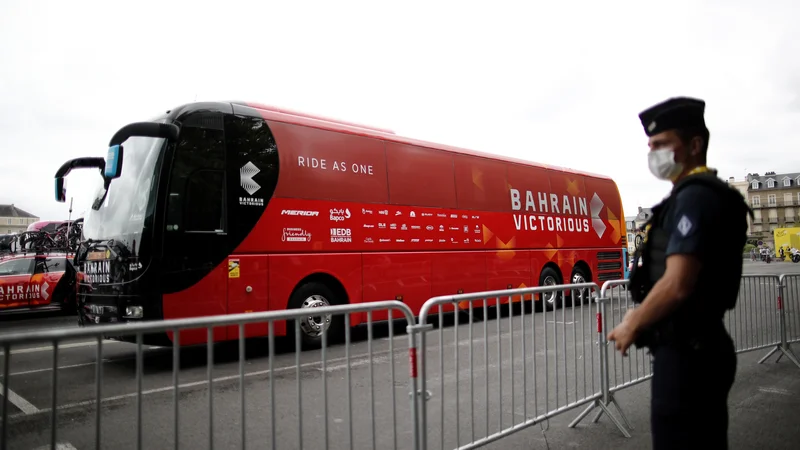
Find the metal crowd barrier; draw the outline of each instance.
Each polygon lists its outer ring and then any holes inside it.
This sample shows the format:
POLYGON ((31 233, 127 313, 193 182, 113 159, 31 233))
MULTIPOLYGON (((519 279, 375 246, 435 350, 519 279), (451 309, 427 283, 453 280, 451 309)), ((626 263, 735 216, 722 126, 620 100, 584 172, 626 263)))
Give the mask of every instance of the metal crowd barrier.
MULTIPOLYGON (((652 361, 647 350, 630 347, 628 357, 621 357, 607 341, 607 334, 634 305, 626 290, 627 280, 607 281, 601 289, 594 283, 540 287, 437 297, 424 303, 416 326, 409 306, 393 301, 315 308, 314 315, 344 315, 345 347, 329 347, 326 334, 320 351, 300 352, 299 318, 309 315, 304 309, 6 335, 0 335, 3 365, 0 449, 8 448, 9 428, 24 419, 21 414, 10 414, 8 404, 13 347, 44 342, 52 345, 51 407, 35 413, 44 418, 33 425, 39 434, 49 426, 51 448, 55 448, 59 436, 87 430, 59 428, 59 349, 61 344, 80 337, 97 340, 93 400, 78 405, 94 412, 95 448, 135 440, 137 448, 168 447, 197 446, 197 436, 181 434, 180 417, 188 407, 207 408, 208 448, 245 446, 251 440, 277 449, 278 442, 326 448, 478 448, 581 406, 585 408, 568 426, 574 427, 596 409, 595 422, 605 413, 625 437, 630 437, 629 424, 613 394, 652 377, 652 361), (238 339, 238 371, 226 369, 224 375, 214 379, 214 345, 206 345, 207 362, 205 376, 180 385, 181 364, 180 331, 205 328, 209 344, 213 339, 213 329, 223 326, 238 326, 238 336, 258 322, 268 329, 268 370, 246 373, 245 339, 238 339), (172 357, 172 386, 148 391, 165 393, 162 402, 171 400, 172 415, 160 419, 154 437, 143 433, 145 421, 143 402, 143 340, 148 333, 176 331, 172 357), (104 336, 135 335, 135 393, 103 398, 104 336), (389 326, 388 351, 374 351, 373 314, 389 311, 389 319, 405 319, 408 345, 397 349, 393 326, 389 326), (354 384, 352 356, 353 342, 350 315, 358 313, 367 315, 367 351, 358 365, 368 369, 368 381, 354 384), (275 324, 295 320, 295 365, 275 367, 275 324), (566 301, 562 307, 534 315, 532 297, 558 291, 566 301), (113 414, 128 414, 135 436, 126 438, 125 430, 103 431, 103 420, 113 414), (214 388, 223 391, 239 388, 239 401, 215 404, 214 388), (241 436, 214 436, 220 420, 241 430, 241 436), (206 387, 200 399, 186 395, 186 387, 206 387), (332 405, 328 393, 346 393, 346 402, 332 405), (407 352, 406 370, 397 372, 395 358, 407 352), (301 372, 312 365, 321 369, 318 379, 301 372), (407 386, 408 398, 396 392, 396 384, 407 386), (135 397, 135 406, 115 403, 135 397), (344 358, 330 358, 330 352, 343 352, 344 358), (444 326, 451 319, 455 327, 444 326)), ((800 275, 747 275, 743 277, 736 308, 726 313, 724 321, 739 353, 770 349, 760 362, 777 353, 800 366, 789 345, 800 340, 800 275)), ((39 441, 20 444, 34 447, 39 441)))
POLYGON ((418 333, 420 388, 426 395, 420 397, 420 449, 430 447, 469 449, 483 446, 562 413, 587 404, 603 408, 601 382, 602 363, 600 343, 599 312, 591 301, 599 289, 595 283, 507 290, 436 297, 425 303, 420 313, 419 324, 414 331, 418 333), (526 308, 534 306, 520 301, 533 295, 569 290, 564 307, 539 314, 526 314, 526 308), (461 309, 455 316, 456 328, 444 331, 442 309, 461 309), (497 305, 497 317, 491 325, 487 322, 490 305, 497 305), (465 331, 458 328, 462 315, 466 315, 469 328, 465 331), (433 331, 433 309, 438 310, 438 332, 433 331), (482 317, 482 324, 474 321, 476 310, 482 317), (454 343, 452 350, 445 351, 445 342, 454 343), (467 333, 466 340, 459 340, 459 333, 467 333))
POLYGON ((0 347, 3 351, 2 408, 0 450, 14 447, 31 448, 43 445, 37 440, 49 438, 50 448, 56 449, 61 438, 73 442, 94 431, 94 448, 122 448, 136 441, 136 448, 204 447, 192 427, 195 423, 181 423, 180 416, 187 410, 195 417, 207 407, 207 433, 207 448, 247 447, 248 435, 258 435, 256 447, 261 448, 266 442, 272 450, 294 440, 294 448, 306 446, 333 448, 376 448, 376 442, 391 443, 395 449, 404 442, 416 442, 416 404, 413 393, 417 392, 414 357, 417 346, 414 332, 407 335, 408 347, 396 349, 393 327, 389 326, 388 352, 380 355, 373 351, 373 313, 388 311, 388 319, 405 319, 407 325, 414 325, 414 317, 408 306, 398 301, 379 302, 316 308, 313 315, 343 315, 345 324, 344 358, 330 359, 327 334, 323 334, 320 352, 302 352, 299 318, 309 315, 308 310, 290 310, 120 325, 0 335, 0 347), (30 415, 9 413, 10 369, 15 346, 34 343, 52 344, 52 364, 49 409, 36 411, 41 418, 33 424, 35 442, 9 442, 9 430, 22 419, 31 419, 30 415), (94 389, 94 399, 77 404, 85 409, 94 409, 94 429, 59 427, 58 416, 67 414, 59 403, 59 346, 77 338, 89 338, 97 341, 94 380, 84 380, 86 390, 94 389), (143 343, 145 334, 174 331, 174 345, 172 349, 172 386, 154 390, 165 395, 158 400, 172 403, 172 414, 153 421, 144 406, 143 390, 143 343), (104 336, 135 336, 135 393, 104 399, 104 336), (180 333, 205 328, 207 335, 206 377, 181 385, 180 333), (354 312, 367 315, 368 350, 362 365, 367 365, 369 372, 368 385, 354 388, 351 378, 351 316, 354 312), (238 327, 238 371, 226 370, 227 375, 215 378, 214 330, 224 326, 238 327), (250 329, 254 323, 268 331, 268 370, 246 373, 245 325, 250 329), (275 324, 285 320, 295 320, 295 366, 275 367, 275 324), (215 388, 229 391, 239 387, 239 401, 215 404, 215 388), (241 429, 239 439, 223 436, 215 437, 214 429, 220 429, 220 422, 241 429), (125 414, 127 427, 103 428, 103 421, 115 414, 125 414), (346 392, 346 404, 331 405, 328 398, 331 391, 346 392), (207 386, 204 400, 185 395, 187 388, 207 386), (310 379, 301 369, 314 365, 323 373, 316 379, 310 379), (402 361, 411 366, 397 372, 396 355, 404 351, 409 355, 402 361), (396 394, 396 382, 408 385, 407 395, 396 394), (137 399, 133 407, 114 400, 133 398, 137 399), (375 362, 379 357, 388 360, 379 370, 375 362), (354 405, 360 411, 369 410, 369 415, 360 414, 354 418, 354 405), (334 371, 345 374, 344 378, 330 376, 334 371), (308 357, 308 353, 319 353, 319 360, 308 357), (189 433, 181 433, 181 425, 190 427, 189 433), (275 390, 276 380, 281 380, 282 389, 275 390), (142 433, 145 426, 157 433, 142 433), (342 419, 330 420, 332 412, 342 419))
MULTIPOLYGON (((789 344, 797 341, 800 330, 800 290, 800 275, 743 275, 735 308, 726 312, 724 319, 725 326, 735 345, 736 353, 743 353, 772 348, 758 363, 762 363, 775 353, 780 352, 778 360, 785 355, 800 369, 800 363, 791 350, 789 344)), ((630 437, 629 433, 630 425, 614 396, 615 392, 652 378, 652 359, 647 349, 629 348, 627 357, 622 357, 607 340, 608 332, 621 322, 628 310, 636 307, 627 290, 628 280, 614 280, 605 282, 597 300, 599 314, 603 321, 601 350, 604 367, 603 400, 606 407, 599 410, 592 422, 597 422, 605 412, 626 437, 630 437), (610 414, 609 405, 615 405, 624 426, 610 414)), ((579 416, 569 427, 573 427, 590 412, 591 407, 579 416)))

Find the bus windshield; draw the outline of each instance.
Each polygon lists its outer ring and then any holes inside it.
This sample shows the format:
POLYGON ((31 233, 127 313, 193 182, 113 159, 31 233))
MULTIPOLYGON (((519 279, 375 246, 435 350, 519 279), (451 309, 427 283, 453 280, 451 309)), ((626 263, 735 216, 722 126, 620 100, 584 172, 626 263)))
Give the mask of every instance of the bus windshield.
POLYGON ((155 202, 153 192, 157 180, 155 176, 157 163, 166 140, 162 138, 140 137, 131 137, 124 142, 124 158, 121 176, 111 182, 107 193, 104 187, 103 180, 99 179, 93 203, 107 194, 98 209, 87 208, 83 228, 83 239, 100 240, 113 240, 123 245, 134 254, 139 254, 139 247, 146 227, 153 225, 145 223, 148 218, 152 219, 155 202))

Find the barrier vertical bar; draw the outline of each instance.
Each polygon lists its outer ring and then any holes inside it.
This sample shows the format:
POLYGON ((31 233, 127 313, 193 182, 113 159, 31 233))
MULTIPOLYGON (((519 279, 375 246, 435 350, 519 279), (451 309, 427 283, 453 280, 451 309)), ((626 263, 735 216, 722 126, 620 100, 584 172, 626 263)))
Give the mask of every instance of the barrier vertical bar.
POLYGON ((4 359, 3 374, 4 372, 2 387, 3 385, 3 392, 2 407, 2 432, 0 432, 0 449, 5 449, 6 445, 8 430, 8 412, 9 406, 8 406, 10 367, 10 358, 11 348, 8 344, 4 346, 4 359))
POLYGON ((179 380, 180 360, 179 356, 180 346, 180 329, 175 329, 173 333, 173 389, 174 393, 173 400, 174 440, 174 448, 179 449, 179 380))
POLYGON ((209 449, 214 449, 214 439, 213 430, 214 426, 213 401, 213 374, 214 352, 213 343, 214 345, 213 330, 213 325, 207 328, 207 379, 209 402, 208 406, 209 408, 208 414, 209 422, 209 449))
MULTIPOLYGON (((52 390, 51 397, 51 448, 56 450, 57 434, 57 397, 58 375, 58 355, 59 341, 55 340, 53 343, 53 369, 51 381, 51 386, 52 390)), ((4 382, 8 384, 8 379, 4 377, 4 382)))

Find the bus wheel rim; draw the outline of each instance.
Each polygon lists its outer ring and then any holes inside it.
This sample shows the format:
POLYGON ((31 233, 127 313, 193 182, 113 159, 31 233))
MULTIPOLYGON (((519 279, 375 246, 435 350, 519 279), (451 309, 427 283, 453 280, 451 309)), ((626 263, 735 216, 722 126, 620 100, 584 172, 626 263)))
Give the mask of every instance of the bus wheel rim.
MULTIPOLYGON (((574 273, 572 277, 572 284, 582 284, 586 282, 586 281, 582 274, 578 273, 574 273)), ((581 301, 583 301, 586 295, 586 290, 585 288, 577 291, 576 297, 581 301)))
MULTIPOLYGON (((545 301, 549 304, 554 304, 556 297, 556 292, 552 291, 544 294, 545 301)), ((546 276, 542 285, 547 286, 553 286, 557 285, 555 278, 551 276, 546 276)))
MULTIPOLYGON (((328 315, 320 316, 311 315, 303 316, 300 321, 301 330, 308 336, 313 337, 321 337, 322 333, 330 327, 332 317, 329 313, 328 315)), ((330 304, 325 297, 318 295, 312 295, 305 299, 301 306, 302 309, 306 309, 330 306, 330 304)))

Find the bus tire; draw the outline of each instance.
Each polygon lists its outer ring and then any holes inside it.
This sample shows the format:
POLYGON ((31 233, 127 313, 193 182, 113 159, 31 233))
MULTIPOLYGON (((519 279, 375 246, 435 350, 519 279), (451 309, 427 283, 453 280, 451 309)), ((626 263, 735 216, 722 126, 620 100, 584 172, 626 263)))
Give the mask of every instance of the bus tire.
MULTIPOLYGON (((343 335, 344 327, 344 315, 313 316, 309 315, 299 318, 301 342, 302 349, 318 349, 322 347, 322 336, 323 326, 327 328, 327 344, 329 345, 335 342, 343 335)), ((320 282, 312 281, 302 285, 294 291, 289 302, 289 309, 308 309, 339 304, 341 300, 337 298, 332 289, 320 282)), ((294 328, 297 321, 293 320, 287 320, 287 335, 291 342, 295 342, 295 332, 294 328)))
MULTIPOLYGON (((570 280, 570 284, 581 284, 591 282, 591 276, 582 266, 574 266, 570 280)), ((589 303, 591 299, 591 290, 587 288, 578 290, 574 290, 574 295, 571 291, 569 301, 570 307, 572 304, 572 296, 576 301, 576 305, 585 304, 589 303)))
MULTIPOLYGON (((562 307, 563 297, 563 291, 558 291, 539 294, 539 303, 541 304, 540 308, 550 311, 562 307)), ((556 270, 551 267, 545 267, 540 274, 539 286, 550 286, 562 284, 561 276, 556 270)))

